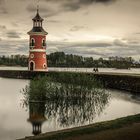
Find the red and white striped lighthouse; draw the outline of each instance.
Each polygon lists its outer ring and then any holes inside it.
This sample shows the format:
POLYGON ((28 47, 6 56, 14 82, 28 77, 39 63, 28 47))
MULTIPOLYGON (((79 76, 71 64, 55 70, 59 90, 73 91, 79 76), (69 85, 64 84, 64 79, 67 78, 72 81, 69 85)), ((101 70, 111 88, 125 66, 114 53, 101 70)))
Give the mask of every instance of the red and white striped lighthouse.
POLYGON ((40 16, 39 14, 39 10, 37 7, 37 12, 36 16, 32 19, 33 21, 33 26, 32 30, 28 32, 29 37, 30 35, 29 51, 29 56, 28 69, 31 71, 47 71, 47 67, 46 52, 46 36, 48 33, 43 29, 42 24, 43 20, 40 16))

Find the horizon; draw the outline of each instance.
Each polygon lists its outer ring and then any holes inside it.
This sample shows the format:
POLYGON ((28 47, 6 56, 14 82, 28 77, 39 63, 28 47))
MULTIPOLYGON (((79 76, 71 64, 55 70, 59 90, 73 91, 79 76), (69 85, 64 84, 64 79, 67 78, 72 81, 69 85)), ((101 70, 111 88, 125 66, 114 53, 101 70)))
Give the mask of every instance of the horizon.
MULTIPOLYGON (((67 54, 72 54, 79 55, 84 57, 103 58, 107 58, 112 56, 127 57, 131 57, 135 59, 135 60, 139 60, 140 48, 140 20, 139 16, 140 10, 140 1, 136 0, 70 0, 64 0, 60 1, 56 0, 40 0, 39 5, 39 12, 41 17, 44 18, 43 26, 45 30, 49 33, 47 36, 47 54, 54 52, 64 52, 67 54)), ((0 28, 0 55, 13 55, 15 54, 28 55, 29 49, 29 37, 27 33, 32 27, 32 19, 36 14, 37 4, 37 0, 24 1, 20 0, 12 0, 12 2, 9 0, 0 0, 0 15, 1 19, 0 28)))
MULTIPOLYGON (((98 57, 100 58, 95 58, 91 56, 84 56, 76 54, 71 54, 73 53, 69 54, 64 52, 53 52, 45 55, 49 55, 55 53, 64 53, 66 55, 71 55, 75 56, 73 55, 85 58, 93 58, 93 60, 99 60, 100 59, 107 60, 107 61, 111 58, 115 59, 115 58, 119 60, 119 59, 123 59, 130 58, 135 61, 133 62, 136 63, 140 63, 140 60, 137 60, 132 57, 128 57, 130 56, 126 57, 116 56, 111 56, 106 58, 98 57)), ((16 57, 14 56, 24 57, 28 58, 30 56, 27 54, 17 54, 13 55, 0 55, 0 58, 4 57, 3 56, 7 58, 16 57)))

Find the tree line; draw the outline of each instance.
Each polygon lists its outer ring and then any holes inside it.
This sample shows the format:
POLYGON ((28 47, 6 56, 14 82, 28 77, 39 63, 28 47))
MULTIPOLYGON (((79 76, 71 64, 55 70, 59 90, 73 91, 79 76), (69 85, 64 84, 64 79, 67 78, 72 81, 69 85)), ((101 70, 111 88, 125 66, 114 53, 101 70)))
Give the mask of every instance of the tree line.
MULTIPOLYGON (((94 67, 111 68, 127 69, 132 68, 140 68, 140 61, 136 61, 131 57, 120 57, 116 56, 114 57, 110 57, 107 59, 101 58, 95 59, 92 57, 85 57, 77 55, 70 54, 66 54, 63 52, 54 52, 56 53, 52 53, 48 55, 47 54, 47 58, 48 66, 51 67, 78 67, 80 68, 85 67, 90 68, 94 67)), ((11 66, 22 66, 27 67, 28 65, 28 57, 24 55, 12 55, 10 56, 0 56, 0 65, 11 66)))

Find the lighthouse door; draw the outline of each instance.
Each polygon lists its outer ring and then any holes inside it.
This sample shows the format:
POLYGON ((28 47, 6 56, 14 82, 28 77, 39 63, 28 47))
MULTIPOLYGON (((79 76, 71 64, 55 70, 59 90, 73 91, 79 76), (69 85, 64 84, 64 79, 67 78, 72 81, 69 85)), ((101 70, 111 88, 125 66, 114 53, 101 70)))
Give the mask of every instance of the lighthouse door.
POLYGON ((34 63, 32 62, 30 62, 30 71, 33 71, 34 69, 34 63))

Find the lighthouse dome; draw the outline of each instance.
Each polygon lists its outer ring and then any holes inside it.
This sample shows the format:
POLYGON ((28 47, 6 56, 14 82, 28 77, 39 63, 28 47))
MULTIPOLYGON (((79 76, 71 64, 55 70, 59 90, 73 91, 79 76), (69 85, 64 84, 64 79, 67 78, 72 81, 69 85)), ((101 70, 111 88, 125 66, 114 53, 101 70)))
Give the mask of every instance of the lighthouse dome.
POLYGON ((28 33, 29 35, 34 34, 40 34, 47 35, 48 33, 43 29, 42 24, 42 23, 44 19, 40 16, 38 8, 37 11, 36 16, 32 19, 33 21, 33 26, 32 31, 31 29, 28 33))

